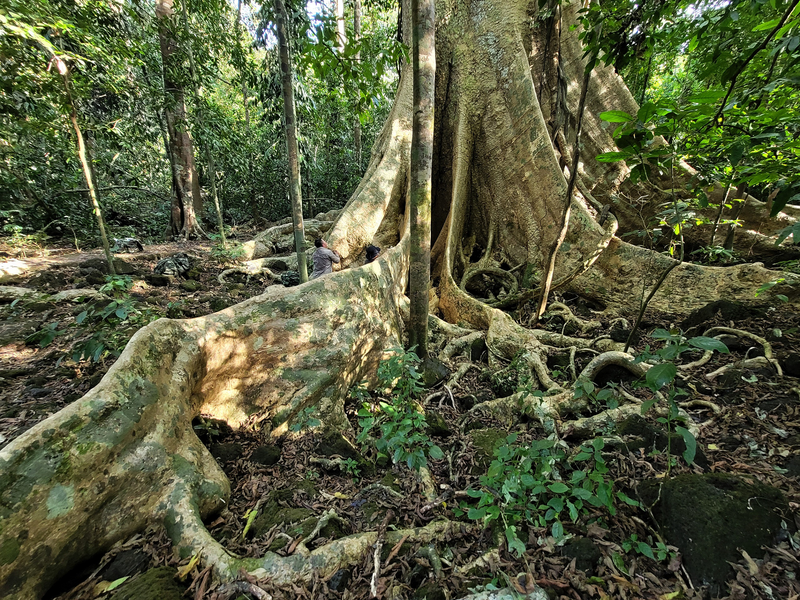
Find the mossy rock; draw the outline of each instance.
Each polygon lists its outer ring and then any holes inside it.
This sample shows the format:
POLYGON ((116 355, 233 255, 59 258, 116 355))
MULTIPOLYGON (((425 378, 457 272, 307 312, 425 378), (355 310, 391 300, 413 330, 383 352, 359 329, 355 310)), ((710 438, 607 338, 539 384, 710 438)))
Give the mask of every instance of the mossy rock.
POLYGON ((442 381, 449 375, 449 370, 444 363, 428 355, 423 361, 421 366, 422 378, 422 382, 424 386, 430 388, 442 381))
POLYGON ((477 474, 484 473, 491 463, 494 457, 494 450, 501 445, 507 436, 508 432, 498 429, 493 429, 476 429, 469 432, 469 436, 476 451, 475 458, 475 464, 473 468, 473 474, 477 474))
POLYGON ((217 312, 229 307, 229 303, 224 299, 220 298, 216 297, 218 298, 213 298, 210 302, 210 307, 212 311, 217 312))
MULTIPOLYGON (((248 535, 256 538, 270 530, 273 526, 283 524, 300 524, 313 517, 313 512, 305 508, 288 507, 284 504, 291 503, 298 492, 304 492, 308 499, 314 498, 318 493, 311 482, 307 480, 299 480, 292 486, 271 491, 267 496, 259 511, 258 515, 254 521, 248 535)), ((316 523, 308 530, 309 534, 316 523)))
POLYGON ((210 445, 209 449, 211 454, 219 463, 231 462, 241 457, 243 449, 240 443, 215 443, 210 445))
POLYGON ((715 473, 700 474, 683 474, 664 482, 659 494, 660 481, 644 480, 638 489, 645 504, 650 505, 658 499, 653 509, 653 513, 668 543, 678 547, 683 557, 683 563, 695 585, 707 585, 714 597, 725 590, 724 583, 735 575, 728 562, 736 562, 741 558, 741 549, 754 557, 761 556, 761 545, 771 545, 783 519, 778 512, 788 513, 788 505, 781 491, 760 483, 747 483, 734 475, 715 473))
POLYGON ((398 492, 402 492, 402 489, 398 482, 398 479, 391 473, 386 473, 380 481, 381 484, 393 490, 398 492))
POLYGON ((576 568, 591 576, 594 574, 595 567, 602 557, 602 553, 592 540, 588 538, 574 538, 567 541, 562 550, 563 554, 569 558, 576 560, 576 568))
MULTIPOLYGON (((663 429, 648 422, 641 415, 631 415, 616 425, 618 435, 632 437, 626 441, 626 446, 629 450, 642 449, 649 451, 654 449, 660 452, 666 452, 668 447, 673 455, 681 456, 686 449, 685 441, 680 434, 673 432, 669 434, 663 429)), ((702 449, 698 443, 694 463, 704 469, 708 469, 709 463, 702 449)))
POLYGON ((267 532, 275 525, 287 524, 287 525, 303 523, 314 515, 311 510, 303 508, 296 508, 278 507, 274 504, 270 504, 260 509, 259 513, 252 525, 249 534, 256 538, 267 532))
POLYGON ((190 293, 198 291, 201 287, 200 283, 194 280, 185 280, 180 283, 180 288, 190 293))
POLYGON ((132 580, 126 582, 113 593, 110 600, 182 600, 186 588, 175 581, 176 570, 169 567, 160 567, 150 570, 132 580))
POLYGON ((275 464, 279 461, 281 454, 281 450, 278 446, 270 445, 264 445, 266 446, 261 446, 255 449, 251 455, 250 460, 251 462, 255 462, 267 466, 271 466, 275 464))
POLYGON ((363 476, 371 476, 375 471, 375 466, 363 456, 356 446, 340 433, 336 431, 329 430, 322 438, 315 448, 316 453, 327 457, 340 456, 345 459, 351 459, 356 461, 363 476))
POLYGON ((441 414, 433 412, 426 413, 427 432, 429 436, 446 437, 450 436, 452 432, 448 426, 444 418, 441 414))
POLYGON ((447 596, 445 594, 444 590, 439 582, 431 581, 425 583, 415 591, 412 597, 416 600, 446 600, 447 596))

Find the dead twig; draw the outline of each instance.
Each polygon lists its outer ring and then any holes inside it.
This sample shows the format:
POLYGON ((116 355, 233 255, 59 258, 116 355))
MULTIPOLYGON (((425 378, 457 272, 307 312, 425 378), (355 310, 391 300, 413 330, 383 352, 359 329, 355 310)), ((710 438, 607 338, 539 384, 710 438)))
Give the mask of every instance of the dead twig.
POLYGON ((384 518, 377 533, 373 558, 374 570, 370 584, 370 597, 375 598, 378 596, 378 581, 380 576, 381 566, 380 559, 381 551, 388 525, 394 517, 394 512, 389 508, 384 518))

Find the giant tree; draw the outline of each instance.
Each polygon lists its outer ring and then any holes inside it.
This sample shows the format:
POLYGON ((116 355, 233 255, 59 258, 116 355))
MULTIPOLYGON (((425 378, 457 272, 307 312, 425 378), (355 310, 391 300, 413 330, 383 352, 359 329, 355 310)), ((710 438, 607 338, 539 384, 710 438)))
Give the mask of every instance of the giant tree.
MULTIPOLYGON (((349 386, 372 373, 384 349, 402 342, 409 258, 409 198, 412 92, 410 66, 405 65, 391 114, 375 145, 367 172, 328 236, 350 268, 294 288, 271 287, 267 293, 222 312, 194 320, 160 320, 140 330, 98 386, 65 410, 27 431, 0 452, 0 593, 9 598, 40 598, 57 577, 79 561, 152 523, 162 523, 180 556, 196 555, 222 579, 240 578, 240 569, 278 584, 330 575, 345 565, 361 561, 378 534, 371 532, 340 539, 304 555, 239 558, 229 553, 207 532, 202 519, 225 507, 231 486, 192 429, 191 418, 201 413, 221 418, 234 426, 268 418, 275 426, 270 435, 281 437, 305 407, 317 406, 324 426, 347 430, 344 401, 349 386), (377 261, 361 267, 353 264, 366 244, 375 242, 386 250, 377 261)), ((573 4, 563 6, 559 24, 539 13, 537 0, 440 0, 437 4, 432 226, 432 279, 443 321, 430 317, 440 334, 471 339, 482 335, 495 357, 523 356, 536 375, 531 384, 546 392, 536 405, 536 417, 561 420, 584 409, 570 387, 552 381, 544 359, 549 347, 589 348, 590 341, 526 327, 501 309, 533 300, 566 201, 567 181, 559 154, 569 152, 570 144, 554 146, 552 122, 574 120, 585 66, 573 4), (547 36, 559 25, 558 64, 547 36)), ((597 113, 614 109, 636 115, 638 107, 614 69, 595 66, 590 80, 581 137, 582 150, 569 228, 556 261, 554 287, 587 297, 610 316, 630 313, 630 282, 661 273, 674 259, 624 242, 615 233, 640 227, 636 205, 625 207, 626 199, 663 202, 664 181, 627 181, 625 163, 596 163, 592 158, 615 147, 597 113), (609 218, 599 219, 604 205, 611 205, 609 218)), ((684 264, 674 268, 650 306, 680 315, 722 296, 752 303, 756 288, 781 276, 756 264, 719 268, 684 264)), ((442 538, 455 525, 436 520, 424 528, 387 533, 386 543, 442 538)), ((529 395, 485 403, 513 420, 516 411, 532 409, 529 395)), ((619 346, 610 340, 600 340, 592 350, 613 351, 619 346)), ((625 360, 618 352, 605 353, 595 360, 625 360)), ((409 3, 405 3, 403 32, 410 32, 409 3)), ((796 293, 776 286, 768 293, 782 291, 795 303, 796 293)))

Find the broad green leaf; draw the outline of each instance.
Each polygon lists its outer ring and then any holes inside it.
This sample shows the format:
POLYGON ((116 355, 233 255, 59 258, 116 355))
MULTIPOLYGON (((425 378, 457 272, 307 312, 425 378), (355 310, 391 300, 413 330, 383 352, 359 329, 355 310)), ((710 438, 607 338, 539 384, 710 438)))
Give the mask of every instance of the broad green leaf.
POLYGON ((696 440, 693 434, 685 428, 680 426, 676 426, 676 430, 683 438, 686 448, 683 454, 683 457, 687 464, 692 464, 696 454, 696 440))
POLYGON ((551 529, 552 535, 556 540, 560 540, 564 536, 563 525, 559 521, 555 521, 553 524, 551 529))
POLYGON ((562 482, 557 482, 548 486, 551 492, 556 493, 563 493, 569 491, 570 487, 562 482))
POLYGON ((521 557, 525 552, 525 546, 519 538, 516 532, 516 526, 510 526, 505 529, 505 534, 508 544, 509 551, 516 552, 518 557, 521 557))
POLYGON ((780 22, 780 18, 776 18, 769 21, 764 22, 758 25, 752 29, 752 32, 764 31, 774 29, 780 22))
POLYGON ((432 459, 437 460, 441 460, 444 456, 443 452, 438 445, 432 445, 429 450, 429 455, 432 459))
POLYGON ((626 575, 628 575, 628 571, 623 558, 620 554, 616 552, 612 554, 612 561, 616 568, 626 575))
POLYGON ((130 576, 124 576, 124 577, 117 579, 110 583, 109 587, 104 591, 109 592, 117 588, 130 578, 130 576))
POLYGON ((648 385, 652 390, 656 391, 660 389, 665 385, 671 383, 674 379, 677 373, 677 369, 675 365, 671 363, 661 363, 650 368, 646 374, 646 381, 648 385))
POLYGON ((628 504, 632 506, 639 506, 639 502, 631 498, 621 491, 618 491, 616 494, 617 498, 628 504))
POLYGON ((485 507, 483 508, 470 508, 467 515, 469 519, 475 520, 479 520, 485 517, 486 513, 485 507))
POLYGON ((651 547, 646 542, 638 541, 637 544, 637 548, 640 553, 645 556, 653 560, 656 560, 651 547))
POLYGON ((608 111, 602 112, 598 115, 602 120, 613 123, 620 123, 631 122, 636 121, 634 117, 626 112, 617 110, 608 111))
POLYGON ((725 92, 718 90, 708 90, 691 96, 687 99, 691 102, 698 104, 711 104, 716 102, 725 96, 725 92))
POLYGON ((618 162, 627 160, 631 155, 629 152, 607 152, 599 155, 596 158, 597 161, 607 163, 614 162, 618 162))
POLYGON ((590 491, 583 488, 573 488, 571 495, 575 497, 580 499, 587 500, 593 495, 590 491))
POLYGON ((714 338, 703 336, 697 336, 688 340, 688 343, 692 346, 705 350, 718 351, 722 353, 729 353, 729 350, 725 344, 714 338))

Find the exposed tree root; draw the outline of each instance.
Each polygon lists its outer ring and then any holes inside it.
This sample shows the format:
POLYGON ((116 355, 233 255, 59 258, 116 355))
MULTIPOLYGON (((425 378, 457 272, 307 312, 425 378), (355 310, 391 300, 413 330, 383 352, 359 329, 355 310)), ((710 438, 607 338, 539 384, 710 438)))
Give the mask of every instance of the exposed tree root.
POLYGON ((763 338, 753 333, 742 330, 724 327, 715 327, 708 330, 704 335, 711 337, 722 334, 728 334, 737 336, 743 338, 748 338, 760 344, 763 348, 764 356, 774 367, 781 377, 782 371, 779 363, 774 358, 771 344, 763 338))
MULTIPOLYGON (((570 436, 582 439, 587 439, 603 433, 630 416, 641 414, 641 404, 627 404, 614 409, 607 409, 595 415, 577 419, 565 423, 562 429, 565 433, 569 432, 570 436)), ((697 438, 700 428, 683 409, 679 408, 678 415, 685 423, 687 429, 697 438)), ((654 413, 659 416, 667 416, 667 407, 653 407, 654 413)))
POLYGON ((58 303, 64 301, 73 301, 82 298, 89 300, 110 300, 108 296, 94 289, 78 289, 64 290, 52 295, 41 293, 29 288, 10 286, 0 286, 0 302, 12 302, 16 300, 37 301, 42 301, 58 303))
POLYGON ((440 360, 449 360, 454 356, 458 354, 464 354, 466 350, 479 340, 485 339, 485 332, 473 332, 453 340, 448 343, 440 354, 440 360))
POLYGON ((770 360, 763 356, 759 356, 751 359, 747 359, 726 365, 712 372, 705 375, 705 378, 712 381, 721 375, 729 371, 742 368, 749 369, 765 368, 775 372, 779 377, 783 376, 781 367, 774 359, 770 360))
POLYGON ((513 598, 515 600, 549 600, 550 597, 544 589, 538 587, 533 591, 522 593, 515 589, 510 587, 506 587, 497 590, 487 591, 471 594, 460 599, 461 600, 505 600, 513 598))
POLYGON ((460 381, 466 374, 470 369, 474 368, 478 368, 477 365, 471 362, 465 362, 460 364, 457 370, 452 374, 447 383, 447 386, 454 390, 458 386, 460 381))
MULTIPOLYGON (((589 400, 586 396, 575 398, 571 388, 566 390, 556 384, 551 390, 551 394, 539 397, 524 393, 518 393, 508 397, 489 401, 475 406, 472 411, 476 413, 488 413, 507 422, 512 422, 518 413, 535 415, 541 419, 552 419, 569 414, 579 414, 589 409, 589 400)), ((617 351, 610 351, 595 357, 582 371, 577 380, 593 381, 603 368, 612 365, 624 367, 638 377, 644 377, 649 366, 643 363, 635 363, 632 355, 617 351)), ((546 366, 540 361, 537 368, 546 373, 546 366)), ((548 381, 549 377, 542 380, 538 370, 537 375, 541 381, 548 381)), ((627 394, 626 398, 641 402, 627 394)))
POLYGON ((380 483, 374 483, 366 486, 359 491, 357 497, 361 497, 373 492, 377 491, 387 495, 387 496, 399 499, 403 499, 405 496, 401 493, 391 488, 380 483))
MULTIPOLYGON (((370 532, 353 535, 333 541, 305 555, 298 553, 283 557, 269 552, 261 558, 241 558, 233 556, 214 540, 202 526, 186 527, 186 521, 191 520, 191 515, 184 515, 179 527, 187 529, 180 537, 178 546, 185 555, 199 555, 203 564, 211 564, 220 581, 233 581, 240 578, 239 573, 242 569, 257 579, 278 586, 311 582, 314 576, 327 578, 340 569, 359 564, 374 546, 378 538, 378 532, 370 532)), ((462 524, 440 520, 419 528, 387 531, 384 538, 385 543, 393 545, 404 538, 411 543, 427 544, 441 541, 460 530, 462 524)))
POLYGON ((548 306, 545 315, 545 319, 548 315, 561 317, 564 321, 565 325, 570 324, 575 326, 580 334, 584 335, 601 327, 602 325, 600 322, 595 320, 585 321, 575 316, 569 307, 559 302, 553 302, 548 306))

